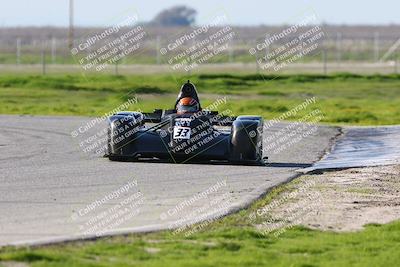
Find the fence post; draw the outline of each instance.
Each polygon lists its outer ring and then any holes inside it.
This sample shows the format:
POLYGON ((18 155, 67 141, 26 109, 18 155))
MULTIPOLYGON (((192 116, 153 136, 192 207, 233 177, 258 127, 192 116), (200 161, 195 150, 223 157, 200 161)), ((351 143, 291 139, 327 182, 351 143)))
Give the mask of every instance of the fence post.
POLYGON ((228 57, 229 63, 232 63, 233 62, 234 52, 234 41, 232 40, 230 40, 228 52, 228 57))
POLYGON ((51 51, 52 63, 55 64, 56 62, 56 40, 53 36, 51 44, 51 51))
POLYGON ((342 57, 342 34, 341 32, 337 32, 336 41, 336 60, 338 65, 340 65, 342 57))
MULTIPOLYGON (((260 67, 258 62, 258 58, 257 49, 254 54, 256 67, 256 74, 259 74, 260 72, 260 67)), ((258 42, 257 38, 254 42, 254 47, 256 47, 258 43, 258 42)))
POLYGON ((19 38, 17 38, 16 45, 16 62, 18 66, 20 64, 21 48, 21 39, 19 38))
MULTIPOLYGON (((270 46, 269 48, 270 45, 267 45, 265 49, 265 61, 267 61, 268 55, 270 50, 270 46)), ((270 38, 270 34, 267 33, 265 39, 267 41, 266 43, 268 44, 268 39, 270 38)))
POLYGON ((160 53, 161 43, 161 37, 159 36, 157 36, 156 41, 156 61, 158 65, 161 63, 160 53))
POLYGON ((399 67, 398 69, 400 60, 400 55, 398 55, 396 61, 397 66, 396 70, 396 74, 400 73, 399 72, 399 67))
POLYGON ((379 48, 380 44, 379 37, 379 32, 375 32, 374 35, 374 60, 376 63, 379 59, 380 47, 379 48))
POLYGON ((42 48, 41 59, 42 63, 41 61, 42 65, 42 75, 45 75, 46 73, 46 60, 45 55, 46 57, 45 52, 45 42, 43 42, 42 48))
POLYGON ((323 48, 323 54, 322 52, 323 60, 323 71, 324 75, 327 75, 327 52, 326 48, 323 48))
POLYGON ((115 75, 117 76, 119 74, 118 67, 118 61, 119 63, 118 59, 115 63, 115 75))

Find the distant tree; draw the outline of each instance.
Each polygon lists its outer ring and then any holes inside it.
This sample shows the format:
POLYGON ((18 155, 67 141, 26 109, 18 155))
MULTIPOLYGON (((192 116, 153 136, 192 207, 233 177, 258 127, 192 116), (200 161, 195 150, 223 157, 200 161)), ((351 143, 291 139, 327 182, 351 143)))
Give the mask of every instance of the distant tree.
POLYGON ((168 9, 161 11, 151 22, 151 24, 159 26, 189 26, 193 24, 194 24, 197 11, 189 7, 185 6, 175 6, 168 9))

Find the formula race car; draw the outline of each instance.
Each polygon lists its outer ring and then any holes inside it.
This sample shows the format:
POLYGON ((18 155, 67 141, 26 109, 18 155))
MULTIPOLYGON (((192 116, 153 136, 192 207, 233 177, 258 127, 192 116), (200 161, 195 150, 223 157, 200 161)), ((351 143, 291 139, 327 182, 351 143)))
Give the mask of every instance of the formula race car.
POLYGON ((110 160, 117 161, 131 161, 147 159, 166 160, 177 163, 200 161, 223 161, 231 163, 248 164, 263 164, 262 147, 263 120, 261 116, 241 116, 235 117, 223 115, 213 111, 202 109, 195 86, 189 81, 182 86, 173 109, 169 110, 156 109, 153 113, 132 112, 128 111, 117 113, 109 117, 107 154, 110 160))

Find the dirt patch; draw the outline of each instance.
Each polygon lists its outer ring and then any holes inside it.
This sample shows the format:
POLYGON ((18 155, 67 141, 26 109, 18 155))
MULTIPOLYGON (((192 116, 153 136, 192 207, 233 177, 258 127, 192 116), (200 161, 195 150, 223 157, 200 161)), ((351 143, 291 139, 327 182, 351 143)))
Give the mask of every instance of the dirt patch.
POLYGON ((29 265, 25 263, 19 262, 15 262, 11 261, 7 262, 1 262, 0 260, 0 266, 9 267, 28 267, 29 265))
POLYGON ((147 247, 143 249, 145 250, 145 251, 151 254, 155 254, 161 251, 162 250, 158 248, 148 247, 147 247))
POLYGON ((294 225, 303 225, 310 228, 325 230, 342 231, 352 231, 361 230, 364 225, 373 223, 382 224, 400 219, 400 165, 357 168, 311 175, 306 175, 298 179, 291 187, 290 191, 280 195, 275 202, 264 208, 264 213, 268 215, 268 219, 261 224, 257 224, 258 229, 270 231, 290 227, 294 225))

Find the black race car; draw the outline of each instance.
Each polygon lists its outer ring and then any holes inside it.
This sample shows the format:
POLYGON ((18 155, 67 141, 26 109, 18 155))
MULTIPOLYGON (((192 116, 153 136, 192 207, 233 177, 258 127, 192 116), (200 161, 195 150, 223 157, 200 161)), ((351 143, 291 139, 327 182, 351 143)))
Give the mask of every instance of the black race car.
POLYGON ((202 110, 195 86, 189 81, 182 86, 173 110, 156 109, 153 113, 131 112, 120 112, 109 117, 108 138, 108 156, 111 161, 130 161, 146 159, 165 160, 177 163, 200 161, 225 161, 230 163, 249 164, 263 164, 262 147, 263 120, 261 116, 240 116, 236 117, 224 116, 215 111, 202 110))

